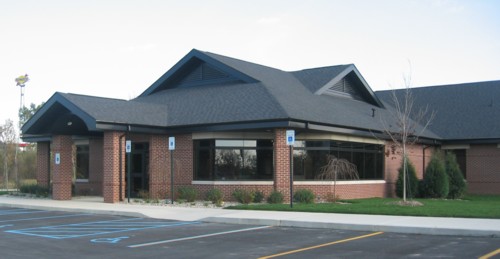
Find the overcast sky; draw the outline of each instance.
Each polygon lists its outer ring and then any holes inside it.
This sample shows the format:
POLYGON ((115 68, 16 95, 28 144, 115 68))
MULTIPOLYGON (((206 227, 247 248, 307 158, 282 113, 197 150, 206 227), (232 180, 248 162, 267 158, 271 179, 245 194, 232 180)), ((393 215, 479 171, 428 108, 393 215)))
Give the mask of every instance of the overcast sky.
POLYGON ((500 80, 500 0, 462 0, 323 0, 312 1, 234 0, 204 1, 128 0, 0 0, 0 125, 8 118, 16 120, 20 94, 14 79, 27 73, 31 79, 26 86, 25 102, 38 104, 45 101, 57 91, 125 99, 135 98, 193 48, 216 53, 288 71, 342 64, 354 63, 374 91, 403 87, 403 75, 411 73, 413 87, 479 81, 500 80))

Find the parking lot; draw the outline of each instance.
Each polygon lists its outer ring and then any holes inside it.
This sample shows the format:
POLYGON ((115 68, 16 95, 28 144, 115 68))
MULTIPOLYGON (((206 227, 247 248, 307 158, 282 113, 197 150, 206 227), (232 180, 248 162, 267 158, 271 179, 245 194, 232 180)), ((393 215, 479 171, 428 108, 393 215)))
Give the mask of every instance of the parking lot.
POLYGON ((293 228, 206 223, 195 221, 177 221, 79 213, 60 212, 28 209, 0 207, 0 248, 2 258, 138 258, 146 257, 161 258, 299 258, 307 257, 320 258, 370 258, 433 257, 478 258, 482 256, 489 258, 500 258, 500 238, 415 235, 375 232, 365 232, 325 229, 293 228))

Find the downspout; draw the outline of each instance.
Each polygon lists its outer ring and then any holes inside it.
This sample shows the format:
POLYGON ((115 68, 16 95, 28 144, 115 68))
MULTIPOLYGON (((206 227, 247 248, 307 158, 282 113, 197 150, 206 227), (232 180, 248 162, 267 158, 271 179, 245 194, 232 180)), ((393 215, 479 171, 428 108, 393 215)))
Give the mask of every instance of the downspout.
POLYGON ((51 181, 51 161, 52 163, 51 154, 51 140, 48 144, 48 155, 47 157, 48 161, 47 165, 48 169, 48 175, 47 173, 48 180, 47 184, 48 184, 49 193, 52 194, 51 181))
POLYGON ((429 145, 429 146, 424 145, 423 150, 422 148, 423 156, 422 172, 422 177, 424 177, 425 169, 426 162, 425 155, 425 150, 428 148, 433 147, 429 145))

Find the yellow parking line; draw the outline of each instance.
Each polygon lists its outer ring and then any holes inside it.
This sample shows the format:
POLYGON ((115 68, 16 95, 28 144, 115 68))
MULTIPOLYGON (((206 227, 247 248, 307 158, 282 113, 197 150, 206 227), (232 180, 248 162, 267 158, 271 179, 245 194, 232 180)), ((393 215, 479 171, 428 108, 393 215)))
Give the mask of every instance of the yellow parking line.
POLYGON ((481 259, 487 259, 499 254, 500 254, 500 248, 496 250, 480 257, 478 258, 481 259))
POLYGON ((336 241, 324 244, 308 247, 290 251, 285 252, 277 254, 261 257, 258 259, 265 259, 277 257, 281 256, 300 252, 319 248, 336 244, 352 241, 356 240, 373 236, 382 234, 384 232, 377 232, 369 234, 341 240, 336 241))

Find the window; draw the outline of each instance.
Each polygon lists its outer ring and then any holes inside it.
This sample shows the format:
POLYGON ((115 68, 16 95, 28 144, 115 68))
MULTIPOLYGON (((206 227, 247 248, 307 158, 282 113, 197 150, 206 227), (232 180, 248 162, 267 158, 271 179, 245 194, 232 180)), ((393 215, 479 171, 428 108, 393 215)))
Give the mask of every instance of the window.
POLYGON ((334 156, 340 159, 344 159, 355 165, 360 179, 365 180, 383 179, 383 145, 328 140, 326 141, 295 141, 293 154, 294 180, 317 180, 323 166, 327 165, 328 161, 328 155, 334 156))
POLYGON ((79 180, 84 180, 82 179, 88 180, 89 176, 89 145, 76 145, 76 179, 79 180))
POLYGON ((272 180, 273 176, 273 146, 271 140, 198 140, 194 141, 195 149, 195 165, 194 180, 272 180))

